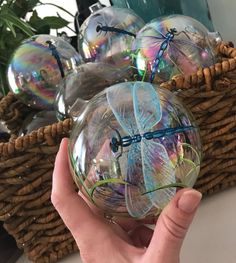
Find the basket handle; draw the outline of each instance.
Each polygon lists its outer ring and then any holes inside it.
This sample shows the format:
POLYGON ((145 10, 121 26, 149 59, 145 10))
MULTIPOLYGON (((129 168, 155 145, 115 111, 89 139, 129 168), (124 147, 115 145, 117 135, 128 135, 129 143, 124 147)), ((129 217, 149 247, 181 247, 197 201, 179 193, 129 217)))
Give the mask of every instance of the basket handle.
POLYGON ((37 130, 32 131, 31 133, 24 136, 18 137, 16 138, 12 137, 8 143, 0 143, 0 156, 8 156, 12 155, 17 152, 21 152, 40 143, 40 144, 45 143, 49 146, 51 146, 56 145, 61 138, 64 137, 68 136, 68 135, 72 128, 73 123, 73 119, 66 119, 66 120, 43 127, 42 127, 37 130))

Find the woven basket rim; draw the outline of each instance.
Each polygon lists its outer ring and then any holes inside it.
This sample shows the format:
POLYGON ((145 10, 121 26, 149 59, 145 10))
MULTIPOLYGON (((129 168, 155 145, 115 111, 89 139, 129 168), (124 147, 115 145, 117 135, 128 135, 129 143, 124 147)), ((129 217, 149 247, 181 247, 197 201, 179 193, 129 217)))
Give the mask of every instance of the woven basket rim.
MULTIPOLYGON (((189 76, 185 76, 180 74, 175 76, 168 81, 161 84, 160 86, 167 89, 174 91, 174 90, 185 89, 191 88, 193 86, 206 84, 206 88, 210 90, 212 82, 215 77, 219 76, 223 73, 226 73, 232 71, 236 68, 236 48, 232 47, 231 43, 220 42, 216 47, 216 50, 219 55, 226 57, 227 58, 223 61, 215 64, 209 67, 199 69, 197 72, 189 76)), ((0 143, 0 154, 6 157, 23 151, 27 148, 36 145, 37 143, 41 143, 46 142, 48 137, 52 139, 57 137, 60 134, 64 132, 69 132, 73 124, 73 120, 69 118, 62 121, 60 121, 51 125, 46 126, 32 132, 24 136, 11 138, 8 142, 0 143)), ((3 97, 0 101, 0 119, 4 114, 4 112, 10 105, 15 98, 14 94, 10 91, 7 96, 3 97)))

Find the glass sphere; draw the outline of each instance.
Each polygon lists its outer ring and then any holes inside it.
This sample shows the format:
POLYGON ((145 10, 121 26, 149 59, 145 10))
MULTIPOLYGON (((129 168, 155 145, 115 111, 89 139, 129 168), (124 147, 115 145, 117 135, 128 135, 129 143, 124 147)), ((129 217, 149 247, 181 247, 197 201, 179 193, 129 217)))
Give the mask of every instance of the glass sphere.
POLYGON ((153 20, 140 30, 133 44, 133 51, 134 63, 140 75, 144 79, 151 82, 160 83, 168 80, 176 74, 190 75, 197 72, 199 68, 209 67, 215 63, 215 55, 213 45, 208 36, 208 30, 199 22, 192 18, 181 15, 172 15, 174 16, 163 17, 153 20))
POLYGON ((201 144, 198 129, 191 114, 178 99, 175 95, 168 91, 146 82, 127 82, 114 85, 95 96, 89 103, 79 118, 71 133, 69 148, 70 167, 75 181, 85 196, 106 214, 110 216, 120 216, 138 218, 146 218, 157 214, 170 200, 175 194, 179 187, 192 187, 199 173, 201 158, 201 144))
POLYGON ((36 113, 37 112, 34 112, 28 115, 26 119, 25 119, 19 132, 19 136, 23 136, 28 134, 35 130, 38 130, 39 128, 54 124, 54 123, 58 122, 57 117, 56 118, 57 113, 54 111, 48 111, 44 110, 36 113))
POLYGON ((135 14, 132 10, 128 9, 119 8, 111 7, 106 7, 97 10, 90 15, 84 22, 81 27, 78 42, 78 48, 85 61, 98 62, 104 61, 111 64, 115 64, 121 67, 125 64, 130 64, 130 52, 135 35, 145 24, 143 20, 135 14))
POLYGON ((120 68, 115 66, 100 62, 89 63, 84 64, 80 65, 77 69, 70 73, 61 83, 60 88, 55 100, 55 108, 58 113, 58 118, 62 119, 66 117, 75 115, 74 110, 81 110, 80 107, 98 93, 110 86, 116 83, 132 80, 133 74, 131 67, 120 68), (81 105, 73 105, 77 101, 81 105))
POLYGON ((71 45, 60 37, 55 37, 48 35, 36 35, 24 41, 15 51, 10 61, 7 74, 9 85, 11 90, 22 102, 31 107, 38 109, 46 109, 48 110, 53 109, 53 105, 56 93, 58 89, 58 85, 63 78, 65 76, 72 70, 82 62, 81 57, 71 45))

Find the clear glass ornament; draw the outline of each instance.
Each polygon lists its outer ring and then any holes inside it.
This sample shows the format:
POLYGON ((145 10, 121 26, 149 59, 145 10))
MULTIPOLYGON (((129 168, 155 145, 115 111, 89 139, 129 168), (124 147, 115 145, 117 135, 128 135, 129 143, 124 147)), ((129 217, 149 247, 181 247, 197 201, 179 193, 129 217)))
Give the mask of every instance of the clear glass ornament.
POLYGON ((70 167, 75 181, 84 195, 107 215, 112 216, 120 216, 136 218, 144 218, 155 215, 160 212, 176 193, 178 187, 192 187, 198 177, 201 160, 201 143, 198 129, 191 114, 183 105, 173 93, 146 82, 127 82, 114 85, 100 93, 90 100, 74 126, 70 139, 69 148, 70 167))
POLYGON ((58 86, 61 80, 70 72, 75 68, 82 63, 82 58, 70 44, 61 38, 48 35, 37 35, 26 40, 17 48, 12 57, 9 65, 7 75, 10 89, 17 97, 20 100, 28 106, 38 109, 46 109, 48 110, 53 109, 53 105, 56 93, 58 90, 58 86))
POLYGON ((43 110, 45 111, 35 112, 29 114, 22 124, 21 128, 19 132, 19 136, 23 136, 28 134, 35 130, 37 130, 42 127, 48 126, 58 122, 57 117, 56 118, 57 114, 55 111, 49 111, 43 110))
POLYGON ((68 75, 61 83, 60 88, 55 100, 55 109, 58 113, 58 118, 61 119, 65 118, 69 116, 76 116, 77 110, 81 111, 81 106, 89 100, 94 96, 106 88, 116 83, 132 80, 133 76, 133 70, 129 67, 120 68, 116 66, 100 62, 92 62, 90 63, 82 64, 75 70, 68 75), (81 103, 78 108, 78 99, 81 103), (73 106, 77 100, 77 104, 73 107, 73 106))
POLYGON ((136 34, 145 24, 143 20, 135 14, 132 10, 113 7, 103 7, 96 3, 91 9, 92 14, 85 20, 80 29, 78 43, 78 49, 86 62, 104 62, 122 67, 130 63, 130 53, 133 39, 134 39, 136 34))
POLYGON ((183 74, 186 76, 197 72, 197 69, 212 66, 216 61, 215 47, 220 38, 217 34, 214 37, 201 23, 194 19, 183 15, 173 15, 171 16, 158 18, 153 20, 140 30, 133 44, 133 50, 134 64, 143 80, 158 83, 169 80, 172 77, 177 74, 183 74))

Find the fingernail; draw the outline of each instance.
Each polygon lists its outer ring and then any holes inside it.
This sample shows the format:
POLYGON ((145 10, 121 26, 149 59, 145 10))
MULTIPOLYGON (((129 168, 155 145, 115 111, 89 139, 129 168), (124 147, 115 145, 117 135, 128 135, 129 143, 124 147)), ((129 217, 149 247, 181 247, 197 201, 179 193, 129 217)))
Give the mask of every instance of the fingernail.
POLYGON ((202 197, 202 194, 199 192, 195 190, 190 190, 185 192, 184 192, 180 198, 178 202, 178 208, 182 210, 183 212, 187 213, 191 213, 196 209, 200 202, 202 197))

